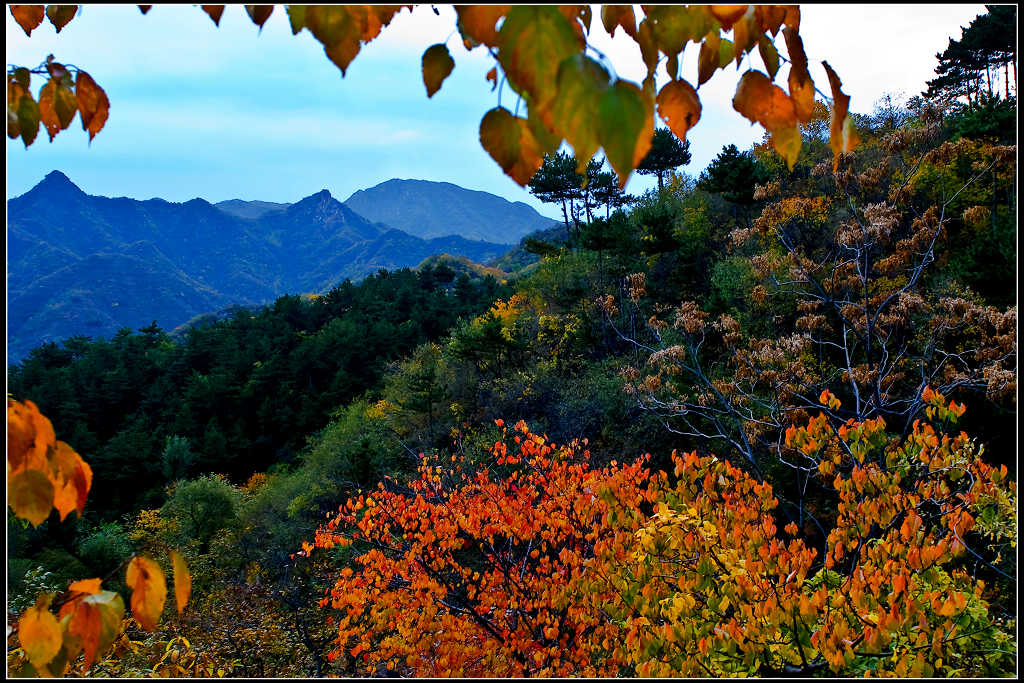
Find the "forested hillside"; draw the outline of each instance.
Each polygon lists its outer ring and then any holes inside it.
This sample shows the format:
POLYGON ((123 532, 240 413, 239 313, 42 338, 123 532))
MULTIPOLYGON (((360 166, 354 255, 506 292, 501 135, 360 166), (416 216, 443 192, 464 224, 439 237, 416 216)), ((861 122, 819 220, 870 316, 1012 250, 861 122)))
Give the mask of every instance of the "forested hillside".
POLYGON ((905 101, 890 97, 862 115, 816 104, 796 127, 797 144, 771 133, 747 150, 729 144, 695 177, 678 171, 689 157, 653 141, 635 166, 661 170, 660 188, 626 197, 615 169, 551 149, 541 160, 530 189, 565 205, 564 227, 528 237, 492 269, 449 257, 342 285, 319 297, 290 297, 189 328, 178 342, 156 327, 41 346, 7 373, 16 473, 26 477, 39 444, 55 434, 93 468, 87 503, 75 516, 60 487, 40 504, 26 485, 8 514, 10 609, 22 615, 8 665, 32 674, 38 665, 89 675, 449 677, 1012 676, 1017 669, 1017 232, 1016 97, 992 87, 1006 51, 992 25, 1007 22, 1006 10, 992 7, 939 57, 938 84, 905 101), (179 552, 191 575, 189 605, 147 626, 137 575, 120 570, 134 556, 162 557, 179 552), (119 611, 82 656, 75 604, 84 577, 101 577, 119 611), (22 522, 41 509, 50 516, 40 524, 22 522))

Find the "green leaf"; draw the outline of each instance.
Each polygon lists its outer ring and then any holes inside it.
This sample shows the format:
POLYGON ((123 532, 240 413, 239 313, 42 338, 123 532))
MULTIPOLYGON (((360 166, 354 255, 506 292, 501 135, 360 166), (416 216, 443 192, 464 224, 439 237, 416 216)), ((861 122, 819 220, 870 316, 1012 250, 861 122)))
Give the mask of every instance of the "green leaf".
POLYGON ((770 79, 774 80, 779 68, 779 56, 777 50, 772 42, 766 35, 762 34, 759 39, 758 46, 760 55, 764 63, 770 79))
POLYGON ((428 97, 432 97, 440 88, 443 82, 453 71, 455 64, 445 44, 436 44, 429 47, 424 53, 422 59, 422 74, 428 97))
POLYGON ((58 33, 73 19, 78 9, 78 5, 48 5, 46 8, 46 14, 58 33))
POLYGON ((568 21, 555 6, 532 6, 518 5, 510 8, 498 35, 498 59, 511 86, 518 92, 527 97, 528 103, 543 113, 557 94, 557 79, 559 66, 564 60, 581 51, 582 47, 568 21))
MULTIPOLYGON (((702 85, 712 77, 715 71, 723 66, 720 59, 720 47, 721 39, 718 31, 714 31, 707 34, 702 42, 698 56, 698 86, 702 85)), ((731 53, 729 58, 731 61, 731 53)))
POLYGON ((630 174, 650 148, 650 141, 653 134, 653 102, 648 103, 649 96, 635 84, 620 80, 607 90, 601 99, 598 111, 598 135, 610 164, 620 179, 620 187, 624 187, 630 174))
POLYGON ((293 35, 299 33, 305 25, 306 10, 308 6, 300 5, 289 5, 286 7, 293 35))
POLYGON ((558 96, 551 108, 550 117, 554 129, 572 146, 579 165, 577 171, 582 173, 593 156, 602 145, 593 122, 593 113, 600 107, 601 99, 610 86, 610 76, 607 70, 596 61, 579 53, 566 60, 560 65, 557 78, 558 96))
POLYGON ((26 67, 19 67, 14 70, 14 76, 17 82, 27 91, 30 87, 31 73, 26 67))
POLYGON ((646 20, 651 22, 651 32, 656 46, 667 55, 677 55, 684 50, 686 43, 707 32, 707 15, 701 7, 692 8, 675 5, 652 5, 646 20))

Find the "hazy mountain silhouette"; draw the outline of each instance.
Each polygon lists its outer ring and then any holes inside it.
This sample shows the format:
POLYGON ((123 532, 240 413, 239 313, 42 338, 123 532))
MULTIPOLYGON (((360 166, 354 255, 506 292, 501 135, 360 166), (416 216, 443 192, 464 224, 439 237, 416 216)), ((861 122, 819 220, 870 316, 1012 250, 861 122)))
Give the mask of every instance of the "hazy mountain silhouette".
POLYGON ((430 255, 445 252, 483 262, 501 255, 515 239, 506 236, 507 244, 481 242, 456 236, 425 240, 364 218, 324 190, 291 204, 231 200, 216 206, 200 198, 177 204, 160 199, 140 200, 87 195, 60 171, 53 171, 27 193, 8 201, 8 362, 15 362, 37 345, 79 334, 109 337, 122 327, 134 329, 156 322, 168 331, 198 315, 236 304, 251 305, 267 302, 285 293, 322 292, 347 278, 358 279, 381 268, 413 267, 430 255))
POLYGON ((418 237, 431 238, 455 234, 471 239, 505 243, 517 243, 522 237, 535 231, 550 228, 555 219, 545 217, 523 202, 512 202, 488 192, 469 190, 450 183, 419 180, 392 179, 370 188, 353 193, 344 203, 369 220, 380 222, 418 237))

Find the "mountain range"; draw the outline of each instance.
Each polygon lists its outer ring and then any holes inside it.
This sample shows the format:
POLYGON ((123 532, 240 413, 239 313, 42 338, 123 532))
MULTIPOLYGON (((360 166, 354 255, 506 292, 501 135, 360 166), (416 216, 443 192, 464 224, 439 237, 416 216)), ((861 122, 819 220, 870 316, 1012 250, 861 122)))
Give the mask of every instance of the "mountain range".
POLYGON ((446 202, 426 200, 429 187, 405 194, 384 190, 427 181, 390 181, 376 187, 363 203, 379 205, 376 215, 389 212, 388 201, 421 202, 425 205, 392 211, 393 216, 422 216, 420 236, 367 218, 323 190, 292 204, 236 200, 214 204, 198 198, 183 203, 87 195, 60 171, 53 171, 27 193, 7 201, 7 243, 8 363, 16 362, 39 344, 78 335, 108 338, 123 327, 135 329, 155 322, 169 330, 198 315, 234 305, 258 305, 282 295, 323 292, 347 279, 357 280, 380 269, 412 267, 434 254, 449 253, 482 263, 504 254, 520 238, 529 210, 536 225, 552 224, 528 206, 490 195, 490 214, 479 213, 480 193, 453 186, 444 189, 446 202), (446 235, 434 234, 445 216, 460 216, 446 235), (472 197, 472 209, 460 205, 460 197, 472 197), (472 215, 487 225, 472 227, 472 215), (481 234, 491 235, 490 241, 474 239, 481 234))

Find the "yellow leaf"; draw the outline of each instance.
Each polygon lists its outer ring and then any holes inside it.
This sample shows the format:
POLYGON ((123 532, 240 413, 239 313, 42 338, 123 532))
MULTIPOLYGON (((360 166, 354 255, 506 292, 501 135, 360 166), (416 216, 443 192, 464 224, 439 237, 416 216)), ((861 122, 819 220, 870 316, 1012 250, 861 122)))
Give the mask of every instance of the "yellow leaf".
POLYGON ((17 516, 37 526, 46 520, 53 506, 54 494, 54 488, 49 478, 39 470, 32 469, 20 471, 8 479, 8 504, 17 516))
POLYGON ((771 132, 771 144, 780 157, 785 160, 785 164, 793 171, 793 165, 797 163, 797 158, 800 157, 800 147, 803 143, 803 139, 800 135, 800 129, 795 125, 791 128, 779 128, 771 132))
POLYGON ((60 625, 56 618, 48 609, 50 600, 49 596, 40 596, 33 607, 29 608, 20 618, 18 624, 18 638, 21 645, 33 667, 39 669, 49 663, 57 654, 60 650, 62 645, 62 633, 60 625))
POLYGON ((684 78, 667 83, 661 90, 656 99, 659 114, 671 130, 680 140, 685 141, 687 132, 699 121, 702 109, 701 103, 696 91, 684 78))
POLYGON ((191 578, 190 573, 183 557, 176 551, 172 549, 168 551, 173 567, 175 595, 177 609, 180 615, 188 601, 191 591, 191 578))
POLYGON ((154 631, 166 599, 166 585, 164 575, 158 564, 152 560, 144 557, 134 556, 128 566, 126 576, 126 583, 132 590, 130 604, 133 616, 146 630, 154 631))
POLYGON ((422 74, 428 97, 432 97, 440 88, 443 82, 451 73, 455 64, 445 44, 436 44, 429 47, 424 53, 422 59, 422 74))

